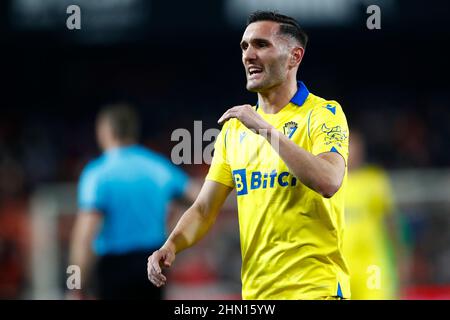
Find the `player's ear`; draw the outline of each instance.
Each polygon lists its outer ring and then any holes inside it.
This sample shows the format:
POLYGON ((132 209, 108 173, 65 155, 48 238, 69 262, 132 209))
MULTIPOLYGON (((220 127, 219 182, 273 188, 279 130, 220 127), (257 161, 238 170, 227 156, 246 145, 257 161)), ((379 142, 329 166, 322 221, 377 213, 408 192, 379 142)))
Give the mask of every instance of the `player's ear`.
POLYGON ((291 53, 290 64, 294 67, 300 64, 304 54, 304 48, 297 46, 291 50, 291 53))

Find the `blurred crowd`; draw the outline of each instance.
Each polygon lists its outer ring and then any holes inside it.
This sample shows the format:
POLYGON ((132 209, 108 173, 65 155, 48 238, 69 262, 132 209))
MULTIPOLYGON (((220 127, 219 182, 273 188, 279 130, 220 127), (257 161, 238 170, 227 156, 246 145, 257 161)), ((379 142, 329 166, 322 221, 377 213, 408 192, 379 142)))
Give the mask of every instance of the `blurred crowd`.
MULTIPOLYGON (((100 152, 95 145, 93 115, 74 120, 70 123, 64 119, 50 115, 41 115, 39 110, 30 110, 25 116, 2 114, 0 121, 0 194, 1 199, 22 196, 30 192, 38 185, 47 182, 76 181, 83 165, 100 152)), ((403 168, 446 168, 450 162, 450 152, 443 146, 450 135, 450 113, 448 91, 446 99, 444 93, 430 94, 419 99, 410 98, 393 105, 386 101, 366 98, 359 102, 358 98, 351 97, 349 106, 342 103, 346 111, 351 125, 362 131, 367 140, 369 160, 390 169, 403 168)), ((144 132, 143 143, 170 158, 171 149, 177 142, 171 140, 171 133, 178 128, 185 128, 193 132, 193 120, 203 120, 203 131, 209 128, 219 128, 214 119, 221 116, 221 109, 216 107, 208 114, 199 115, 195 118, 187 112, 160 119, 161 127, 154 130, 153 124, 161 113, 157 110, 158 106, 147 105, 139 106, 143 114, 144 132)), ((185 170, 196 170, 195 165, 186 165, 185 170)))

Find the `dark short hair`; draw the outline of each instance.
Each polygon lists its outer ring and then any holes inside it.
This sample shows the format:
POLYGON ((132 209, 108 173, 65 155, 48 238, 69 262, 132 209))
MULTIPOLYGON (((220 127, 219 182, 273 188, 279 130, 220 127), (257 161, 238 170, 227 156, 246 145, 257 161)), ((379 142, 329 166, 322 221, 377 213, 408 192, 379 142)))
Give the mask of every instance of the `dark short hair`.
POLYGON ((305 31, 301 28, 299 24, 294 18, 284 15, 278 13, 273 11, 257 11, 250 14, 247 20, 247 26, 254 22, 263 21, 272 21, 276 22, 280 24, 280 34, 287 35, 292 37, 298 41, 305 50, 308 41, 308 37, 305 31))
POLYGON ((105 119, 111 127, 114 137, 120 140, 137 140, 139 136, 140 129, 140 125, 138 116, 134 108, 130 105, 126 103, 118 103, 103 107, 100 111, 97 118, 98 121, 105 119))

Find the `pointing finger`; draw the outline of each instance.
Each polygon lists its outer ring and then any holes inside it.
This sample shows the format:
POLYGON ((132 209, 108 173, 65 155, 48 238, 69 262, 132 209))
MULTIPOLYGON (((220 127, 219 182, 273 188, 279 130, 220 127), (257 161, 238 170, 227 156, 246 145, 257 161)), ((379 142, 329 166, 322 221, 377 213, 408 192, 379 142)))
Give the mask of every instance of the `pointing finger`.
POLYGON ((218 120, 218 123, 222 125, 224 123, 231 118, 236 118, 236 113, 233 109, 233 111, 229 110, 218 120))

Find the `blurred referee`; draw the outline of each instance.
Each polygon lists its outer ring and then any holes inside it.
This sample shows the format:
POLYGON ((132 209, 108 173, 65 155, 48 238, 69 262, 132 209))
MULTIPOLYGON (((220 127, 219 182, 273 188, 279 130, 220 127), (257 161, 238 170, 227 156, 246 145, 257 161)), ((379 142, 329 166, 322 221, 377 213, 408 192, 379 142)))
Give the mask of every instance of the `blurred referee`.
POLYGON ((67 298, 83 298, 90 283, 89 278, 94 278, 98 293, 96 297, 100 299, 163 299, 163 292, 148 282, 144 267, 148 255, 162 245, 166 237, 166 216, 168 204, 177 197, 190 201, 196 197, 195 188, 185 173, 173 165, 170 161, 150 150, 137 144, 139 128, 138 116, 130 106, 119 104, 104 108, 97 117, 96 130, 98 144, 103 151, 103 155, 87 164, 81 175, 78 188, 78 197, 79 213, 76 220, 72 236, 69 264, 79 266, 81 270, 81 290, 67 292, 67 298), (98 258, 95 269, 91 272, 94 262, 94 257, 98 258))

